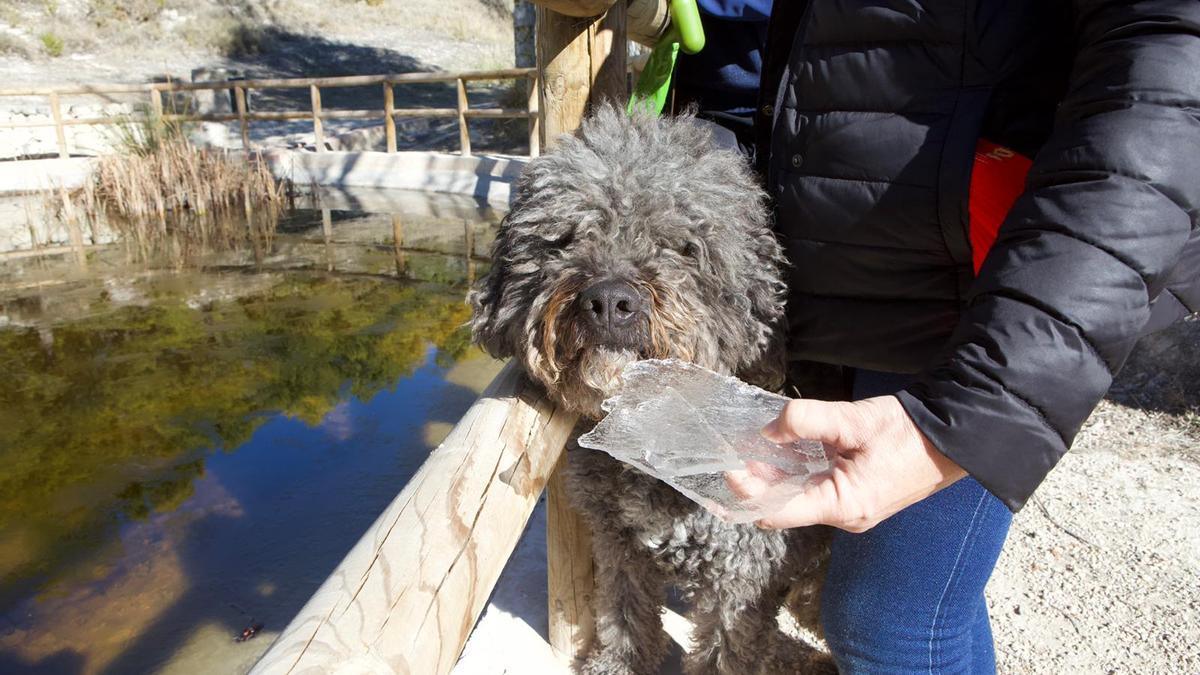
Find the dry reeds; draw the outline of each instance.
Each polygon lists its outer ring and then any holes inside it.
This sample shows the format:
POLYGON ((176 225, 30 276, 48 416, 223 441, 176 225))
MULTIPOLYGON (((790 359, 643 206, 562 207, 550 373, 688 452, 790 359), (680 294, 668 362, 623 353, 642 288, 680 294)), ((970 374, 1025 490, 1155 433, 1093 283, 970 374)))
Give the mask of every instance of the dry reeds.
POLYGON ((91 180, 81 192, 82 209, 94 222, 102 218, 121 235, 133 256, 144 260, 167 253, 175 264, 181 264, 199 253, 243 247, 248 244, 257 251, 270 245, 288 193, 284 183, 275 179, 261 157, 237 159, 224 152, 198 149, 182 134, 156 136, 140 150, 101 158, 91 180))

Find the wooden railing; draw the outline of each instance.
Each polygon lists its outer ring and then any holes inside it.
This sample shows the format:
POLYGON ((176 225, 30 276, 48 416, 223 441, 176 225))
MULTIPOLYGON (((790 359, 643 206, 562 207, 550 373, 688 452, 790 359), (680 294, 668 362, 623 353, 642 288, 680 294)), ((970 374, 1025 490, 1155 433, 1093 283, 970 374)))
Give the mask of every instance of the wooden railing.
POLYGON ((514 361, 509 363, 300 611, 253 669, 252 675, 341 672, 418 675, 443 675, 451 670, 561 456, 577 416, 555 407, 514 361))
POLYGON ((127 123, 123 116, 65 118, 62 112, 62 98, 68 96, 107 96, 117 94, 144 94, 147 98, 151 118, 169 122, 239 122, 243 148, 250 149, 250 127, 254 121, 286 121, 312 119, 316 151, 324 151, 324 120, 381 120, 385 127, 387 153, 397 151, 396 118, 454 117, 458 121, 460 151, 464 155, 472 155, 468 121, 472 119, 528 119, 530 156, 538 156, 540 148, 537 68, 514 68, 500 70, 451 73, 428 72, 331 77, 255 79, 196 82, 162 82, 128 85, 85 85, 65 87, 38 87, 0 90, 0 97, 47 97, 52 121, 0 121, 0 128, 54 127, 59 156, 66 159, 70 154, 65 127, 80 125, 110 125, 127 123), (526 108, 470 108, 466 82, 489 80, 528 80, 526 108), (163 103, 164 93, 233 90, 236 112, 203 114, 167 112, 163 103), (393 87, 428 83, 455 83, 458 100, 454 108, 396 108, 393 87), (321 89, 382 86, 383 108, 372 110, 325 110, 321 102, 321 89), (308 110, 252 111, 247 105, 252 89, 309 89, 310 106, 308 110))

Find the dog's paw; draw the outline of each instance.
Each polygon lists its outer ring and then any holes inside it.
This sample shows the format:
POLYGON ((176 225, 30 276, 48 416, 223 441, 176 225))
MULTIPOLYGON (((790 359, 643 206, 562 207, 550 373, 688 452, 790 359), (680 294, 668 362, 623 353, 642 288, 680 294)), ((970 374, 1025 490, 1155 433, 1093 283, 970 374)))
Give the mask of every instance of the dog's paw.
POLYGON ((593 651, 573 669, 581 675, 657 675, 665 654, 661 655, 656 651, 652 654, 633 654, 613 649, 598 649, 593 651))
POLYGON ((581 675, 640 675, 629 664, 619 660, 607 657, 602 654, 593 654, 574 669, 581 675))

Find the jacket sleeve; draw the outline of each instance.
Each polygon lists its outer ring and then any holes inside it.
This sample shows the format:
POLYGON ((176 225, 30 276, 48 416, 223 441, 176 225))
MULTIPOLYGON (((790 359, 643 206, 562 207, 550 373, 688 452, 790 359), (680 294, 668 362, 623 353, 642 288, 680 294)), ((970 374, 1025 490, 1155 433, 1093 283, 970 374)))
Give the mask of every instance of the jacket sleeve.
POLYGON ((1075 4, 1076 61, 1050 139, 1036 157, 1023 194, 1011 210, 969 294, 961 320, 938 361, 899 396, 902 405, 929 440, 1013 510, 1020 508, 1071 444, 1080 427, 1105 394, 1148 319, 1150 302, 1158 295, 1187 242, 1200 214, 1200 3, 1195 0, 1078 0, 1075 4))

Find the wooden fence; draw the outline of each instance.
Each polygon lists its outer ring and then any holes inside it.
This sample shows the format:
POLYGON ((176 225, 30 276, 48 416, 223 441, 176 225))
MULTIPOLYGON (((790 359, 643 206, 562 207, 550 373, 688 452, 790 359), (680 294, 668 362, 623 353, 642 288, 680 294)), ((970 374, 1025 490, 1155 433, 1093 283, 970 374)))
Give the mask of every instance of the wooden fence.
POLYGON ((529 123, 529 154, 536 157, 540 153, 537 68, 515 68, 499 70, 450 73, 429 72, 308 78, 253 79, 194 82, 162 82, 128 85, 84 85, 69 87, 38 87, 18 89, 0 89, 0 97, 47 97, 52 121, 0 121, 0 128, 55 127, 59 157, 70 157, 65 127, 80 125, 113 125, 127 122, 122 116, 64 119, 61 100, 67 96, 107 96, 115 94, 144 94, 147 98, 151 118, 167 122, 239 122, 243 148, 250 149, 250 125, 256 121, 286 121, 311 119, 317 152, 324 152, 324 120, 381 120, 385 127, 387 153, 396 152, 396 118, 455 117, 458 123, 460 152, 465 156, 472 155, 468 119, 527 119, 529 123), (528 80, 526 108, 470 108, 466 86, 467 81, 528 80), (236 112, 202 114, 166 112, 163 103, 164 93, 232 90, 236 112), (454 82, 458 100, 454 108, 395 108, 394 86, 454 82), (374 110, 324 110, 321 101, 321 89, 382 86, 383 108, 374 110), (248 106, 252 89, 309 89, 310 106, 308 110, 270 111, 251 111, 248 106))

